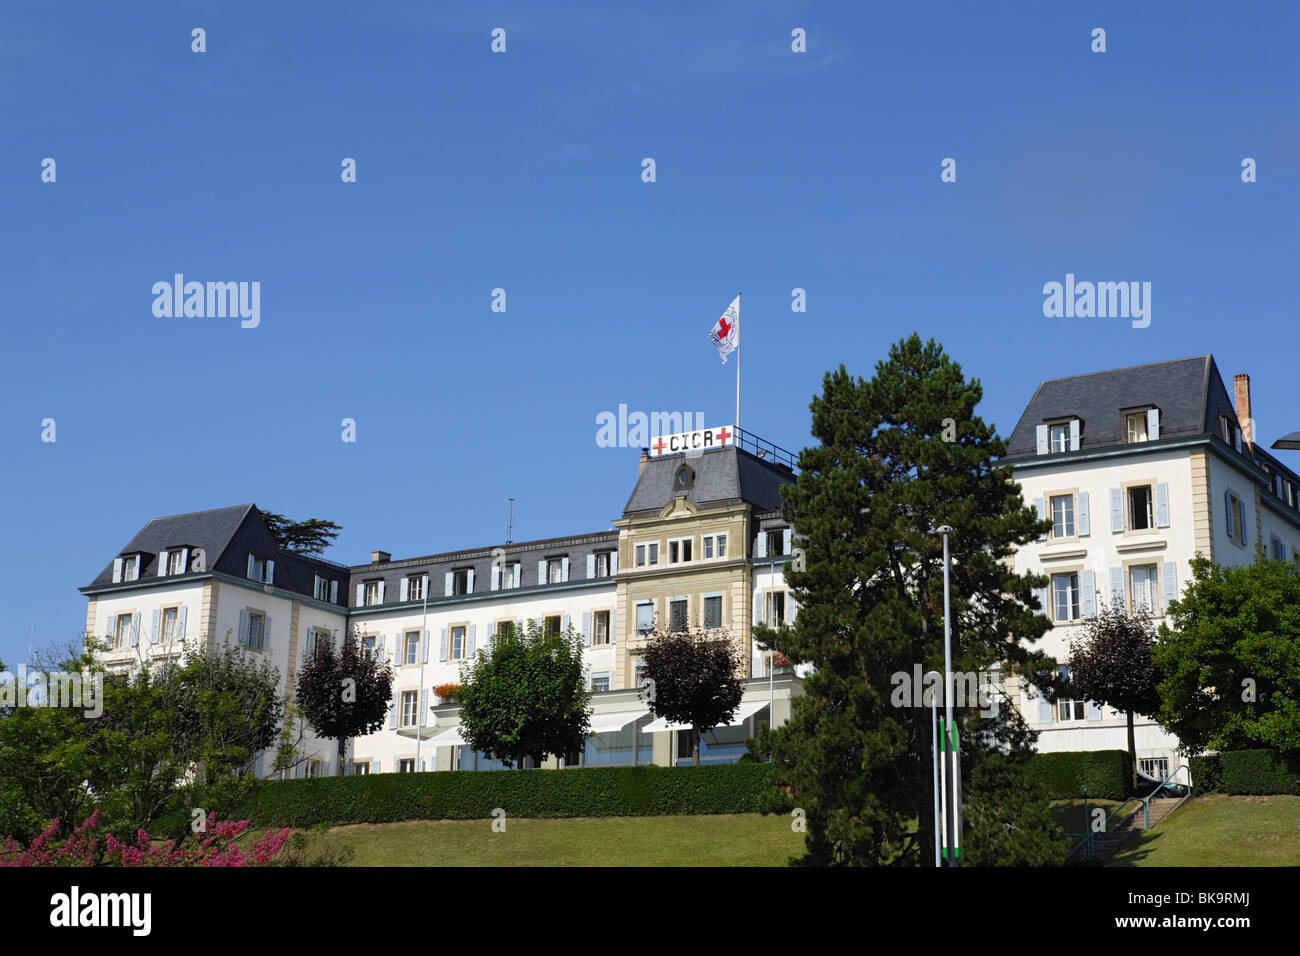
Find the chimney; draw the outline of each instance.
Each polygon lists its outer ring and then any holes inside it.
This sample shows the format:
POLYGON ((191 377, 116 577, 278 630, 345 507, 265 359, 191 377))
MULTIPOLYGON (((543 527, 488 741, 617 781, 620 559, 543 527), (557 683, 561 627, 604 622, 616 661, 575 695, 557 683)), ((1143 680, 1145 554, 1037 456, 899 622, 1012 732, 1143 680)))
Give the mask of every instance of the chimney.
POLYGON ((1249 375, 1244 373, 1236 373, 1234 377, 1234 401, 1237 418, 1243 441, 1247 445, 1253 447, 1254 440, 1253 427, 1253 420, 1251 416, 1250 383, 1249 375))
POLYGON ((391 555, 387 552, 380 550, 372 550, 371 555, 371 560, 372 564, 376 564, 389 562, 391 559, 391 555))
POLYGON ((646 465, 649 460, 649 449, 644 447, 641 450, 641 454, 639 460, 639 467, 638 474, 639 478, 644 471, 646 465))

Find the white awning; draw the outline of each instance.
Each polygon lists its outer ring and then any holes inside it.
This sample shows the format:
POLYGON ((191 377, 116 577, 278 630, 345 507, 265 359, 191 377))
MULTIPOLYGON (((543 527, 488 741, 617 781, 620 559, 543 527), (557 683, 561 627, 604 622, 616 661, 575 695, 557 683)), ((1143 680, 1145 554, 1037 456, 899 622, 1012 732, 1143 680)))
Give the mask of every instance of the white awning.
POLYGON ((466 746, 469 744, 461 737, 459 727, 455 727, 446 730, 429 740, 430 743, 436 746, 466 746))
MULTIPOLYGON (((730 721, 726 724, 721 726, 740 726, 747 719, 768 706, 768 701, 752 701, 741 703, 730 721)), ((691 729, 689 724, 670 723, 664 718, 659 718, 641 729, 643 733, 648 733, 691 729)))
POLYGON ((590 734, 596 734, 622 731, 628 724, 650 713, 647 708, 633 711, 622 711, 606 713, 592 714, 590 720, 590 734))

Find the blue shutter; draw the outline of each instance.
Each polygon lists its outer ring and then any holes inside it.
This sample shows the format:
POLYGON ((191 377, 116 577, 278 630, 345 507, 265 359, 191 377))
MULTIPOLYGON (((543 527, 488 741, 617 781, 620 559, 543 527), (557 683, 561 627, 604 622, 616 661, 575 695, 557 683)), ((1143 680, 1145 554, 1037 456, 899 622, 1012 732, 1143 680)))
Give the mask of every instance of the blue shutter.
POLYGON ((1225 490, 1224 494, 1225 502, 1225 528, 1227 535, 1230 539, 1235 539, 1234 524, 1235 518, 1230 491, 1225 490))
POLYGON ((787 555, 791 554, 792 544, 792 536, 793 532, 792 528, 786 528, 783 532, 783 553, 787 555))
POLYGON ((160 609, 154 609, 151 616, 150 645, 155 645, 159 643, 161 638, 160 631, 160 609))
POLYGON ((1069 449, 1072 451, 1078 451, 1080 447, 1080 423, 1078 419, 1071 419, 1069 423, 1069 449))
POLYGON ((1041 724, 1050 724, 1052 721, 1052 704, 1046 693, 1039 691, 1037 695, 1038 703, 1038 722, 1041 724))
POLYGON ((1155 485, 1156 521, 1157 527, 1169 527, 1170 523, 1169 494, 1169 488, 1168 483, 1162 482, 1155 485))
POLYGON ((247 609, 240 609, 238 637, 238 643, 244 645, 248 644, 249 634, 249 617, 247 609))
POLYGON ((1041 613, 1051 618, 1048 587, 1034 588, 1033 593, 1039 602, 1041 609, 1041 613))
POLYGON ((1121 567, 1112 567, 1109 569, 1110 591, 1110 601, 1112 605, 1117 604, 1122 608, 1125 603, 1124 569, 1121 567))
POLYGON ((591 611, 584 611, 582 619, 582 642, 584 646, 591 646, 591 611))
POLYGON ((561 625, 561 633, 567 633, 570 625, 570 616, 567 614, 562 614, 561 625))
POLYGON ((330 603, 338 603, 338 581, 333 579, 330 583, 330 603))
POLYGON ((547 583, 547 566, 546 561, 543 559, 538 561, 538 574, 537 583, 540 585, 547 583))
POLYGON ((1078 536, 1090 536, 1090 512, 1089 493, 1081 492, 1076 495, 1075 501, 1076 528, 1078 536))
POLYGON ((141 616, 140 612, 136 612, 132 615, 131 634, 131 646, 136 648, 139 644, 139 636, 141 620, 141 616))
POLYGON ((425 716, 428 711, 428 688, 422 688, 420 692, 419 707, 419 712, 417 716, 417 725, 422 726, 425 724, 425 716))
POLYGON ((428 663, 429 653, 429 646, 431 642, 429 638, 429 633, 427 628, 423 628, 420 633, 421 653, 421 661, 426 664, 428 663))
POLYGON ((471 624, 467 626, 466 639, 467 643, 466 650, 466 657, 473 657, 475 652, 476 634, 476 625, 471 624))
POLYGON ((356 598, 355 607, 362 607, 364 604, 364 582, 358 582, 356 589, 356 598))
POLYGON ((1110 493, 1111 527, 1112 533, 1122 533, 1124 529, 1123 500, 1123 493, 1121 488, 1111 488, 1110 493))
POLYGON ((122 579, 122 573, 123 559, 120 557, 114 559, 113 566, 112 579, 113 583, 119 583, 122 579))
POLYGON ((1083 618, 1091 618, 1097 616, 1095 576, 1093 570, 1082 570, 1080 574, 1081 606, 1081 613, 1083 618))
POLYGON ((263 617, 262 649, 269 649, 271 645, 272 622, 269 614, 265 614, 263 617))
POLYGON ((611 576, 617 574, 618 568, 618 551, 616 549, 610 553, 610 570, 611 576))
MULTIPOLYGON (((1045 520, 1046 516, 1046 502, 1044 497, 1034 497, 1033 506, 1039 520, 1045 520)), ((1047 533, 1041 533, 1038 537, 1039 542, 1047 538, 1047 533)))
POLYGON ((453 589, 453 573, 449 571, 445 573, 444 582, 444 596, 451 596, 453 589))
POLYGON ((177 641, 183 641, 185 637, 187 614, 187 607, 183 605, 179 608, 174 638, 177 641))
POLYGON ((400 585, 400 602, 404 603, 408 601, 409 595, 409 577, 405 576, 401 578, 400 585))
POLYGON ((753 592, 753 622, 756 626, 764 624, 765 598, 763 592, 756 587, 753 592))
POLYGON ((567 556, 562 559, 562 566, 561 581, 565 582, 569 581, 570 560, 567 556))
POLYGON ((388 716, 388 729, 393 730, 397 729, 397 698, 395 695, 390 701, 388 716))
POLYGON ((500 589, 501 581, 501 574, 502 568, 500 564, 494 562, 491 566, 490 586, 490 590, 494 591, 500 589))
POLYGON ((475 569, 471 567, 467 571, 467 589, 466 587, 467 594, 472 594, 475 590, 475 569))
POLYGON ((1171 603, 1177 599, 1178 592, 1177 583, 1177 566, 1174 561, 1163 562, 1161 569, 1161 581, 1164 604, 1163 610, 1166 614, 1171 603))
POLYGON ((1049 433, 1047 424, 1040 424, 1036 426, 1036 433, 1037 455, 1045 455, 1049 453, 1049 433))
POLYGON ((587 573, 587 578, 592 580, 595 576, 595 566, 596 560, 594 552, 593 554, 588 554, 586 559, 587 573))
POLYGON ((248 555, 246 576, 249 580, 253 579, 255 558, 253 553, 251 551, 248 555))
POLYGON ((167 572, 167 564, 168 550, 160 550, 158 558, 157 576, 165 576, 167 572))
POLYGON ((378 595, 377 599, 379 604, 382 605, 385 601, 386 581, 382 579, 378 583, 378 595))
POLYGON ((766 533, 760 529, 758 533, 755 545, 755 557, 767 557, 766 533))
POLYGON ((1238 504, 1239 508, 1240 528, 1241 539, 1243 544, 1249 543, 1249 537, 1247 529, 1246 512, 1244 500, 1239 499, 1238 504))
POLYGON ((448 628, 445 626, 441 628, 440 637, 440 653, 439 660, 444 661, 448 660, 448 628))
POLYGON ((1154 441, 1159 440, 1160 435, 1159 410, 1154 408, 1147 411, 1147 419, 1148 441, 1154 441))
POLYGON ((274 584, 274 560, 267 560, 265 583, 274 584))
POLYGON ((1102 707, 1089 699, 1085 704, 1086 720, 1091 721, 1100 721, 1102 718, 1102 707))

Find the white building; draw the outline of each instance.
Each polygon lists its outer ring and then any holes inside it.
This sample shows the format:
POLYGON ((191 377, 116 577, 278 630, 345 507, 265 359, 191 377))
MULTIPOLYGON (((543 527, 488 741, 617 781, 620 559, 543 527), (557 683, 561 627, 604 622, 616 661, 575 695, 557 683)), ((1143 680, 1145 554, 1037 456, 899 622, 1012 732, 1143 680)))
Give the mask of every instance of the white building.
MULTIPOLYGON (((1016 553, 1015 570, 1049 575, 1051 584, 1038 597, 1054 626, 1038 646, 1062 662, 1081 620, 1094 615, 1099 601, 1119 600, 1131 611, 1145 606, 1159 621, 1191 576, 1190 561, 1198 552, 1219 565, 1250 564, 1257 541, 1262 541, 1269 556, 1294 562, 1300 554, 1300 514, 1296 506, 1300 478, 1253 442, 1248 376, 1237 375, 1233 405, 1210 355, 1041 382, 1009 440, 1007 458, 1026 501, 1054 523, 1052 533, 1016 553)), ((1026 720, 1039 732, 1039 751, 1127 749, 1126 721, 1121 714, 1086 701, 1049 701, 1021 682, 1013 685, 1026 720)), ((1160 780, 1179 765, 1176 740, 1145 716, 1135 719, 1135 740, 1141 772, 1160 780)))

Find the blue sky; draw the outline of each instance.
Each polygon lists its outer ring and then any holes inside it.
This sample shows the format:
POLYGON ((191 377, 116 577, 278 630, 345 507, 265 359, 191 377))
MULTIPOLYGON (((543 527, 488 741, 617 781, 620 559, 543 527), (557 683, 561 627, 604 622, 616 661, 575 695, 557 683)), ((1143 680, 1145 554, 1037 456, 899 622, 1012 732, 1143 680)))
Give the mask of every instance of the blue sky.
POLYGON ((1040 379, 1211 352, 1225 375, 1249 371, 1264 441, 1300 427, 1295 388, 1300 135, 1294 45, 1300 14, 1282 4, 1050 4, 560 3, 540 4, 7 3, 0 13, 0 200, 6 346, 0 354, 0 433, 7 451, 0 574, 9 625, 0 635, 0 660, 81 632, 87 584, 150 517, 249 502, 297 517, 328 517, 345 527, 329 558, 357 564, 375 547, 403 556, 501 542, 509 496, 516 497, 515 540, 603 529, 619 514, 635 479, 637 450, 596 447, 596 416, 604 410, 701 411, 711 425, 733 421, 734 364, 721 365, 705 333, 742 289, 743 427, 795 450, 808 442, 809 402, 830 367, 869 376, 892 342, 915 330, 938 339, 986 390, 981 413, 1008 434, 1040 379), (261 282, 261 325, 242 329, 237 319, 154 317, 152 286, 179 271, 191 280, 261 282), (1152 282, 1152 321, 1044 318, 1042 286, 1070 272, 1082 280, 1152 282), (957 183, 939 182, 944 157, 957 159, 957 183), (357 183, 340 182, 342 158, 357 160, 357 183), (1241 182, 1242 158, 1257 160, 1258 182, 1241 182), (793 288, 806 289, 807 313, 790 312, 793 288), (192 28, 206 29, 207 53, 191 52, 192 28), (807 30, 807 53, 791 52, 792 29, 807 30), (341 419, 356 419, 357 442, 341 442, 341 419), (57 182, 40 182, 43 158, 56 159, 57 182), (1106 29, 1106 53, 1090 52, 1093 28, 1106 29), (494 27, 506 29, 506 53, 489 50, 494 27), (657 182, 641 182, 642 158, 655 159, 657 182), (57 441, 41 442, 42 419, 55 418, 57 441), (491 312, 492 289, 506 289, 506 312, 491 312))

